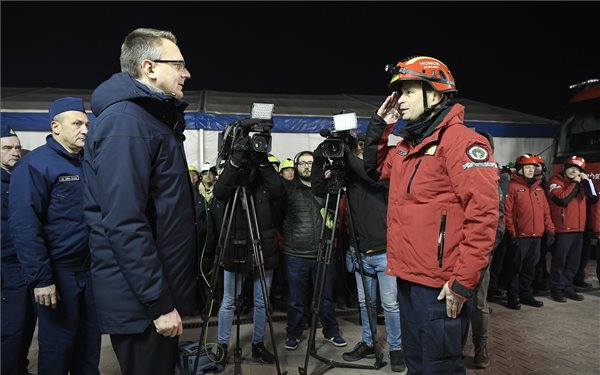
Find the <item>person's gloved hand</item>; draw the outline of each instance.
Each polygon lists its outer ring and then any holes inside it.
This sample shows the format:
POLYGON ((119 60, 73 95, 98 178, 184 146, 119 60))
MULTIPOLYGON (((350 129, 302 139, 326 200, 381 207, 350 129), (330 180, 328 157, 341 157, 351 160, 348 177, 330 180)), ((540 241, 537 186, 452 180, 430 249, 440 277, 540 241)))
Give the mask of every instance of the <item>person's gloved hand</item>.
POLYGON ((242 137, 235 141, 232 147, 233 151, 230 157, 230 160, 233 165, 238 168, 247 166, 250 162, 249 158, 250 146, 248 137, 242 137))
POLYGON ((514 248, 519 248, 519 242, 517 237, 510 235, 509 241, 509 245, 514 248))
POLYGON ((590 240, 590 245, 592 248, 598 245, 598 243, 600 239, 600 233, 594 233, 590 240))
POLYGON ((546 246, 551 246, 554 244, 555 240, 555 234, 552 232, 547 232, 543 235, 546 237, 546 246))
POLYGON ((253 165, 261 167, 264 167, 270 165, 270 163, 268 159, 268 156, 266 152, 259 152, 251 151, 250 154, 250 159, 253 165))

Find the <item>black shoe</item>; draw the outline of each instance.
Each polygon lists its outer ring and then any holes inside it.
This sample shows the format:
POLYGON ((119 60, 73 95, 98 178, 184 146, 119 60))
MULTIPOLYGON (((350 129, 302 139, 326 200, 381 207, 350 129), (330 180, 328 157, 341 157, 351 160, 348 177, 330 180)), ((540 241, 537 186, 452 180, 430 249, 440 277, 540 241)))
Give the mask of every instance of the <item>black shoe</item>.
POLYGON ((558 290, 552 290, 551 293, 551 298, 557 302, 563 303, 567 301, 566 300, 565 296, 562 291, 558 290))
POLYGON ((507 308, 515 310, 519 310, 521 309, 521 305, 516 298, 513 298, 509 297, 508 300, 507 304, 507 308))
POLYGON ((574 281, 574 286, 586 289, 588 289, 592 288, 593 285, 590 283, 583 281, 574 281))
POLYGON ((520 298, 520 303, 534 307, 538 308, 543 306, 544 305, 542 301, 537 300, 533 297, 531 296, 528 296, 520 298))
POLYGON ((475 352, 473 361, 473 365, 478 368, 486 368, 490 365, 490 361, 487 349, 487 345, 486 344, 482 344, 480 345, 476 345, 475 348, 475 352))
POLYGON ((389 352, 389 355, 391 364, 391 368, 393 372, 402 372, 406 370, 406 366, 404 356, 404 354, 402 350, 394 350, 389 352))
POLYGON ((252 357, 264 363, 270 364, 274 363, 274 357, 265 347, 263 342, 258 342, 260 343, 252 343, 252 357))
POLYGON ((357 361, 363 358, 375 358, 375 346, 368 346, 365 342, 361 342, 357 343, 352 351, 344 353, 342 357, 346 361, 352 362, 353 361, 357 361))
POLYGON ((224 366, 227 362, 227 355, 228 345, 226 344, 218 344, 216 351, 214 355, 214 360, 215 362, 224 366))
POLYGON ((566 290, 563 292, 565 297, 576 301, 580 301, 584 300, 584 296, 575 292, 574 290, 566 290))

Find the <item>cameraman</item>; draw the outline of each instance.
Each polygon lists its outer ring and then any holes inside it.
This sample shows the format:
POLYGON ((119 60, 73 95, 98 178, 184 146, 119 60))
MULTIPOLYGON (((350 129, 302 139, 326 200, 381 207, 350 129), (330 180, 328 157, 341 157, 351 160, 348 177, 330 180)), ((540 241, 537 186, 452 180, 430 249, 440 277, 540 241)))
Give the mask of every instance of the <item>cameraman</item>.
MULTIPOLYGON (((385 181, 374 182, 365 172, 363 158, 363 143, 353 130, 345 143, 343 160, 345 164, 342 174, 345 179, 344 183, 347 188, 346 198, 349 205, 352 222, 360 255, 364 269, 370 317, 373 327, 373 332, 371 332, 363 282, 357 265, 354 270, 361 313, 362 341, 356 344, 353 350, 342 355, 345 361, 355 361, 365 358, 374 358, 377 329, 377 285, 379 285, 382 305, 384 312, 389 353, 392 371, 400 372, 406 369, 401 348, 401 337, 400 318, 396 278, 385 274, 387 261, 386 248, 386 217, 389 183, 385 181)), ((324 174, 313 173, 312 188, 316 195, 323 196, 327 193, 327 185, 331 177, 327 178, 324 174)), ((314 152, 315 162, 321 165, 326 161, 323 155, 323 142, 314 152)), ((345 209, 340 215, 347 215, 345 209)), ((351 245, 355 245, 351 239, 351 245)))
MULTIPOLYGON (((248 194, 248 204, 250 208, 250 196, 254 198, 255 207, 259 230, 265 273, 265 283, 269 291, 274 270, 279 264, 279 255, 277 251, 276 228, 273 218, 273 201, 281 197, 284 190, 283 181, 271 165, 266 152, 260 153, 251 150, 248 135, 235 141, 232 147, 233 151, 214 187, 214 195, 217 200, 232 202, 237 186, 245 186, 248 194)), ((224 268, 224 294, 218 317, 218 343, 223 349, 223 356, 218 356, 223 365, 226 363, 227 351, 235 309, 236 292, 241 295, 242 281, 248 274, 252 275, 254 290, 254 329, 252 341, 252 357, 266 363, 274 363, 274 356, 265 347, 263 342, 266 322, 266 306, 259 276, 253 258, 253 251, 247 218, 240 196, 236 202, 235 212, 227 214, 224 220, 229 220, 229 215, 233 215, 231 227, 220 265, 224 268)))

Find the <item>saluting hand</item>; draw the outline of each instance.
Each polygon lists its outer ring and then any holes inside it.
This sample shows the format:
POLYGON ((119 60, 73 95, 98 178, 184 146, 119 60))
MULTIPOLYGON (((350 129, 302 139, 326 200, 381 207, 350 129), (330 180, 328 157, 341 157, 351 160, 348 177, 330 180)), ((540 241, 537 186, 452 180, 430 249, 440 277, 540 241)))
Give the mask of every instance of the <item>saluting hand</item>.
POLYGON ((459 315, 463 305, 466 299, 459 295, 453 292, 448 286, 448 282, 446 282, 437 298, 439 300, 446 299, 446 306, 447 316, 451 318, 455 318, 459 315))
POLYGON ((392 124, 397 122, 400 116, 398 109, 399 109, 399 105, 398 101, 399 97, 399 92, 395 91, 390 95, 388 96, 384 102, 377 111, 377 115, 383 118, 387 124, 392 124))
POLYGON ((34 296, 35 302, 41 305, 50 307, 54 310, 57 306, 57 304, 60 297, 55 284, 53 284, 46 287, 34 288, 34 296))

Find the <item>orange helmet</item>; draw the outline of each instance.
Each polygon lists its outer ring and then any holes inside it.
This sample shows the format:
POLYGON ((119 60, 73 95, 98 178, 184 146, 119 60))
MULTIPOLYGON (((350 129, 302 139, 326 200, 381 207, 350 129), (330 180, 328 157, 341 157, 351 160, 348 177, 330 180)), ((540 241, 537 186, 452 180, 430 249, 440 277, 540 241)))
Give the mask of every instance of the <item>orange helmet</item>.
POLYGON ((541 165, 545 165, 545 160, 539 155, 531 155, 535 158, 537 158, 539 164, 541 165))
POLYGON ((540 157, 536 155, 526 154, 522 154, 524 155, 521 155, 516 159, 515 164, 517 169, 520 169, 521 166, 528 165, 536 165, 540 164, 540 160, 539 162, 540 157))
POLYGON ((565 169, 569 167, 570 166, 574 166, 578 167, 582 170, 585 170, 586 164, 585 159, 579 156, 573 155, 565 160, 565 169))
POLYGON ((428 83, 434 90, 446 93, 457 92, 454 78, 448 67, 442 62, 434 58, 423 56, 417 56, 402 60, 396 65, 390 64, 386 66, 386 70, 393 75, 389 85, 392 90, 398 91, 400 84, 404 81, 423 81, 428 83))

